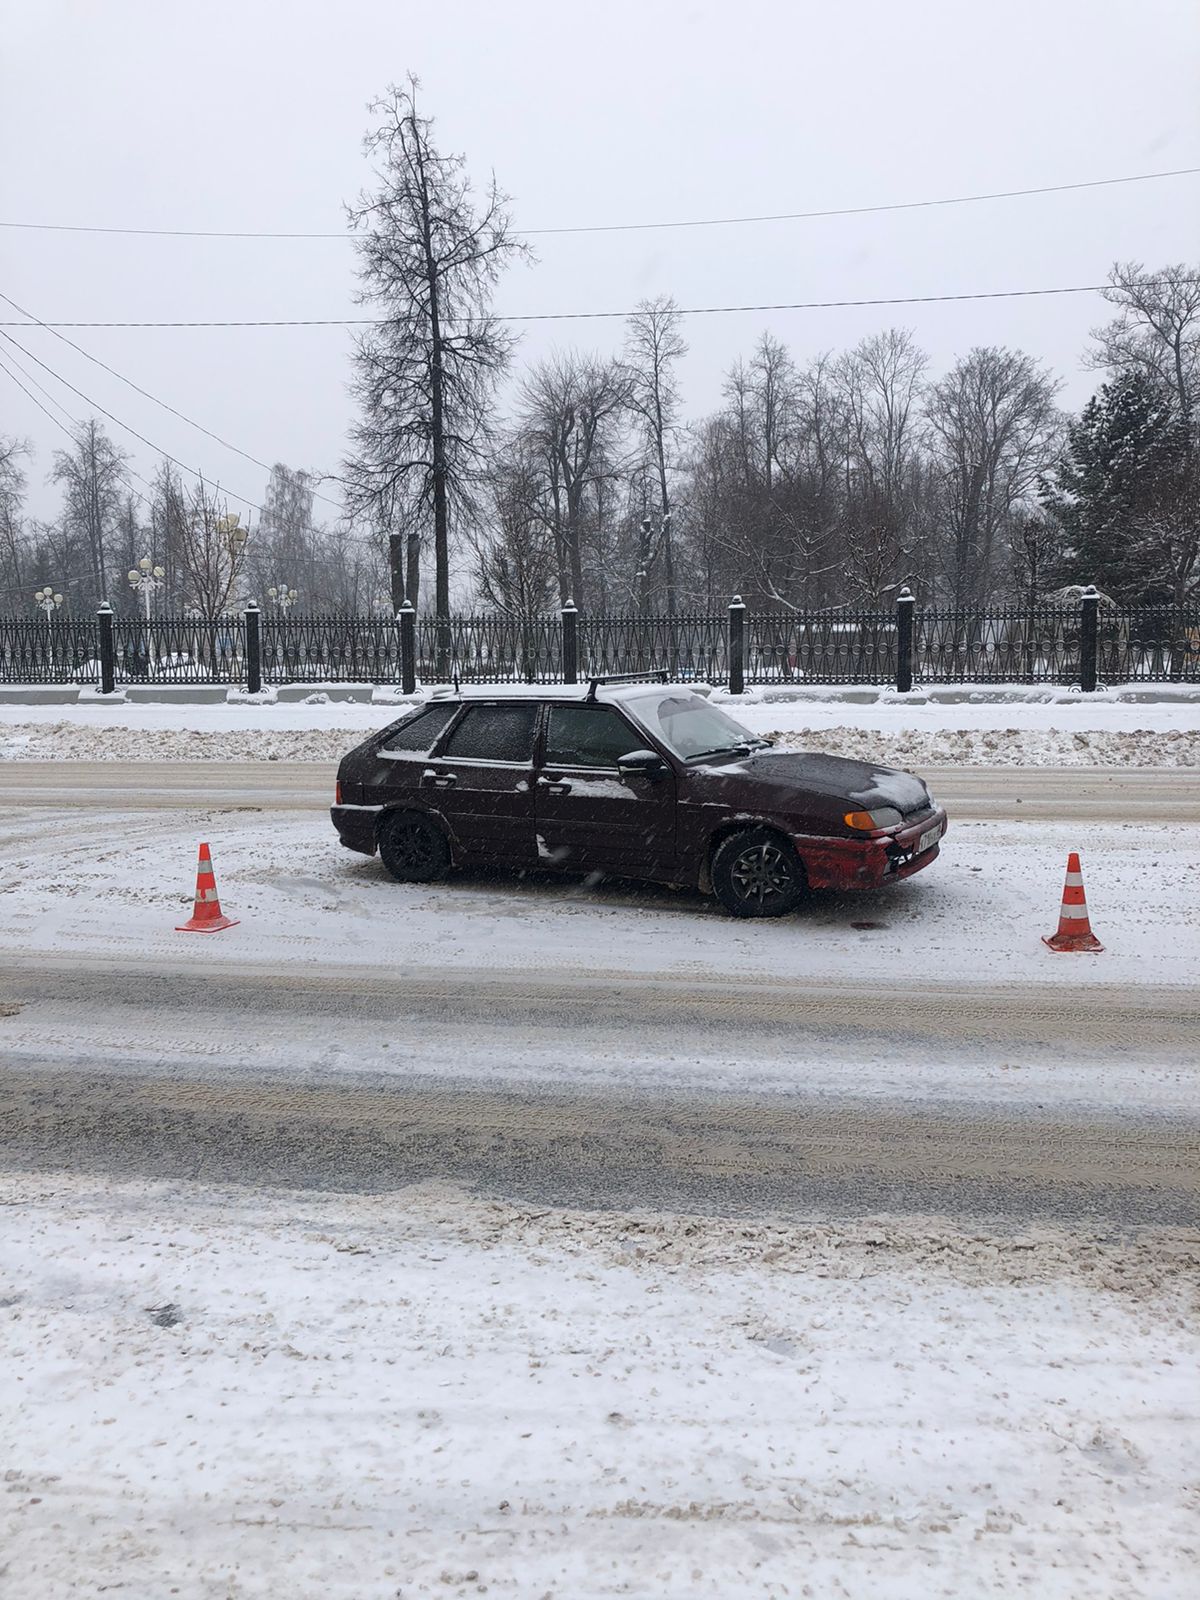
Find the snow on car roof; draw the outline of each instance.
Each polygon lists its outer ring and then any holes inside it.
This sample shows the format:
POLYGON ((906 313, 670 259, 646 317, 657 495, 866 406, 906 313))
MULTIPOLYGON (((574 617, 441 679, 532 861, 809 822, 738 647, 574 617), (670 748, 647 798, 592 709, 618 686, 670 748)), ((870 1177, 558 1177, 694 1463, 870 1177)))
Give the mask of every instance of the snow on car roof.
MULTIPOLYGON (((463 684, 458 689, 448 686, 437 686, 431 692, 431 699, 480 699, 489 701, 532 698, 574 699, 583 700, 589 697, 589 682, 576 684, 498 684, 463 684)), ((639 681, 629 683, 597 684, 595 699, 600 700, 622 700, 666 690, 695 692, 697 683, 666 683, 659 681, 639 681)))

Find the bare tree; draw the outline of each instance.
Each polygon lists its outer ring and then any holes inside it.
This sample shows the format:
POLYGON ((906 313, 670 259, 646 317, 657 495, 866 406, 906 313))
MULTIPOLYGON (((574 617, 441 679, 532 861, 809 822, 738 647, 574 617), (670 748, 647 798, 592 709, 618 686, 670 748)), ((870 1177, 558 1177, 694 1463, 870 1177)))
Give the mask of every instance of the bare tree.
POLYGON ((555 531, 546 513, 544 466, 529 449, 527 440, 519 438, 494 464, 487 483, 487 531, 478 530, 473 537, 476 560, 476 583, 484 602, 506 615, 529 619, 545 614, 562 579, 555 531))
POLYGON ((844 527, 848 560, 846 574, 856 599, 875 606, 912 575, 921 533, 918 503, 921 495, 918 404, 927 357, 915 345, 908 331, 892 329, 864 340, 838 363, 837 380, 846 426, 844 527))
POLYGON ((1138 370, 1151 374, 1172 394, 1180 415, 1194 420, 1200 401, 1200 268, 1178 264, 1147 272, 1140 263, 1118 263, 1111 269, 1109 287, 1102 291, 1106 300, 1119 309, 1116 319, 1091 334, 1097 345, 1089 360, 1093 367, 1121 371, 1138 370))
POLYGON ((109 582, 117 573, 109 570, 109 542, 126 487, 124 464, 128 455, 112 442, 94 417, 79 427, 73 451, 55 451, 51 478, 64 488, 64 522, 70 532, 78 537, 86 553, 91 605, 108 597, 109 582))
POLYGON ((489 309, 491 293, 503 266, 524 249, 511 235, 506 200, 493 178, 477 209, 461 155, 443 156, 434 145, 432 121, 416 111, 417 79, 410 77, 406 87, 394 87, 369 109, 378 124, 365 140, 365 150, 376 164, 377 189, 347 211, 358 253, 359 303, 384 310, 388 321, 357 338, 353 390, 361 414, 351 433, 353 452, 344 465, 348 511, 378 525, 398 510, 432 529, 435 572, 435 612, 448 617, 450 601, 449 556, 453 516, 469 517, 489 438, 490 411, 497 383, 508 362, 513 341, 489 309))
POLYGON ((27 441, 0 435, 0 594, 15 610, 23 595, 22 591, 26 560, 26 548, 23 516, 26 476, 21 463, 29 454, 30 447, 27 441))
POLYGON ((544 479, 545 513, 553 535, 560 604, 571 598, 582 609, 587 602, 583 556, 586 502, 598 479, 612 470, 617 428, 629 401, 629 382, 620 369, 609 363, 568 351, 536 366, 522 385, 519 422, 534 456, 540 461, 544 479))
POLYGON ((200 481, 185 498, 176 486, 166 492, 178 497, 168 510, 177 535, 184 586, 183 601, 207 620, 216 620, 228 612, 234 603, 248 539, 236 513, 231 513, 219 493, 200 481))
POLYGON ((926 392, 927 439, 941 476, 946 502, 944 557, 951 597, 958 607, 983 599, 1004 559, 1003 542, 1019 509, 1027 504, 1041 475, 1051 464, 1060 438, 1060 420, 1053 401, 1059 385, 1041 365, 1021 352, 993 347, 976 347, 926 392))
POLYGON ((673 298, 661 296, 641 303, 628 322, 624 363, 629 382, 629 402, 640 419, 657 494, 658 529, 654 548, 646 548, 644 592, 648 592, 652 562, 661 554, 667 616, 675 616, 677 601, 671 509, 671 478, 674 471, 679 402, 676 364, 688 351, 680 330, 681 316, 673 298))

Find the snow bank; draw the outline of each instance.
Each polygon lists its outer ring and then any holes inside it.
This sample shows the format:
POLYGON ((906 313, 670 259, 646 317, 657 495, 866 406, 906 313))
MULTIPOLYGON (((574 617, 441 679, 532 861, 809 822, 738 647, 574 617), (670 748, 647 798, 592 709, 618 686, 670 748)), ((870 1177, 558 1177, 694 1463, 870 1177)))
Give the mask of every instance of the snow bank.
POLYGON ((1199 1421, 1194 1240, 1163 1233, 1123 1242, 1044 1232, 994 1239, 931 1224, 796 1228, 688 1218, 530 1213, 437 1190, 361 1198, 247 1193, 16 1174, 0 1179, 0 1437, 7 1469, 0 1523, 7 1600, 41 1600, 85 1586, 142 1596, 387 1600, 415 1595, 732 1597, 863 1595, 882 1600, 1029 1592, 1048 1600, 1187 1593, 1195 1526, 1186 1488, 1199 1421))
MULTIPOLYGON (((1154 704, 1077 697, 1054 702, 1029 691, 1029 699, 998 701, 983 692, 960 703, 902 702, 882 696, 863 704, 833 698, 782 702, 751 695, 741 700, 723 697, 731 713, 757 734, 774 733, 787 745, 903 766, 940 764, 1200 766, 1200 700, 1179 695, 1154 704)), ((336 761, 352 744, 403 714, 404 707, 332 702, 318 703, 0 705, 0 759, 161 760, 172 759, 336 761)))

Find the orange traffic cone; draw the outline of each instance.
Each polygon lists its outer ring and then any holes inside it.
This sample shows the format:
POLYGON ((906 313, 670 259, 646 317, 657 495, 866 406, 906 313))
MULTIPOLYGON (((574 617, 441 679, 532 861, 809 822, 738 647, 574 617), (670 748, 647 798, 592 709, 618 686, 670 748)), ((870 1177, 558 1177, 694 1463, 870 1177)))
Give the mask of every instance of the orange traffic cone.
POLYGON ((1079 856, 1076 851, 1069 854, 1058 929, 1054 936, 1043 936, 1043 942, 1054 952, 1101 952, 1104 948, 1092 932, 1087 909, 1079 856))
POLYGON ((236 925, 238 919, 230 919, 222 914, 215 881, 209 845, 203 842, 199 846, 199 855, 193 915, 187 922, 177 926, 177 931, 191 931, 211 933, 236 925))

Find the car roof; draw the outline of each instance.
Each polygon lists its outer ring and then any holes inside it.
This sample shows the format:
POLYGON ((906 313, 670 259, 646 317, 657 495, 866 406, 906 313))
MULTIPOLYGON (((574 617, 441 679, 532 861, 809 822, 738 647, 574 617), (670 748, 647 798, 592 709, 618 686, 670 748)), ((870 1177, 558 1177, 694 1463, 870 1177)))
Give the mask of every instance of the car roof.
POLYGON ((521 701, 530 699, 564 701, 624 702, 669 690, 695 692, 697 685, 656 682, 597 684, 594 696, 590 692, 590 684, 500 685, 473 684, 461 686, 457 689, 438 686, 431 691, 430 700, 438 702, 503 701, 521 701))

